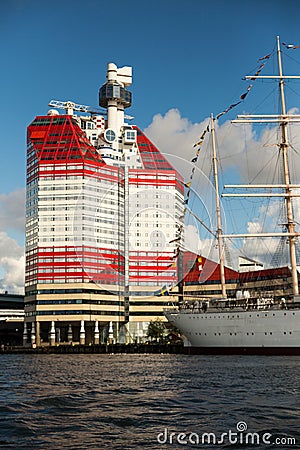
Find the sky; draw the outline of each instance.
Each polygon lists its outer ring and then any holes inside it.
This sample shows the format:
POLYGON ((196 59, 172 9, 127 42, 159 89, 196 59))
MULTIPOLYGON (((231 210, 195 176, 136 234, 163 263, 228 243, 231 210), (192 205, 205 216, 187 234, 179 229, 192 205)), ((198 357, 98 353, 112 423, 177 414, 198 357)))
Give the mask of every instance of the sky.
MULTIPOLYGON (((210 113, 217 114, 236 101, 247 86, 241 78, 257 68, 257 59, 274 50, 276 36, 280 35, 282 41, 300 45, 299 23, 300 3, 296 0, 283 3, 278 0, 255 0, 249 3, 235 0, 207 2, 200 0, 154 0, 150 2, 141 0, 107 2, 102 0, 53 0, 49 2, 37 0, 9 0, 0 2, 0 40, 2 49, 0 126, 2 159, 0 185, 0 289, 16 292, 22 289, 24 276, 24 222, 26 129, 35 116, 47 114, 49 100, 71 100, 85 105, 98 106, 98 89, 104 83, 107 63, 114 62, 119 67, 126 65, 133 67, 133 105, 127 112, 134 117, 134 121, 164 153, 186 160, 193 156, 193 146, 207 122, 210 113)), ((223 161, 230 180, 240 179, 245 171, 244 157, 250 161, 250 171, 256 167, 257 158, 252 158, 250 146, 241 159, 237 144, 244 144, 244 133, 234 130, 234 140, 228 137, 229 121, 238 113, 255 108, 252 91, 249 102, 220 120, 218 126, 227 157, 235 155, 230 163, 223 161)), ((298 89, 289 91, 290 108, 297 108, 299 103, 298 89)), ((265 139, 266 132, 249 130, 251 142, 265 139)), ((295 67, 300 61, 300 52, 292 50, 288 56, 295 67)), ((260 226, 257 217, 255 222, 247 221, 248 228, 260 226)), ((295 134, 293 141, 295 148, 300 140, 295 134)))

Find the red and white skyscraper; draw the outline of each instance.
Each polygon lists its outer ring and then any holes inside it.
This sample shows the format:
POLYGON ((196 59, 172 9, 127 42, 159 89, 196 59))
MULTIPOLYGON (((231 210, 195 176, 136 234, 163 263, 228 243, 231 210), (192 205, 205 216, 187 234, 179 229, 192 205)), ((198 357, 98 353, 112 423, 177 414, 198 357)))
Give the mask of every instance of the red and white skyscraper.
POLYGON ((97 343, 108 338, 121 342, 144 338, 149 321, 161 317, 168 298, 156 294, 162 287, 178 283, 177 245, 174 241, 182 224, 184 187, 182 178, 162 154, 137 126, 131 124, 124 112, 131 104, 131 94, 127 89, 132 81, 131 67, 118 68, 115 64, 109 63, 106 82, 99 90, 99 105, 107 111, 92 112, 89 108, 69 102, 51 102, 55 106, 66 110, 60 115, 56 109, 51 109, 46 116, 37 116, 28 127, 27 152, 26 256, 26 282, 24 342, 66 342, 97 343))

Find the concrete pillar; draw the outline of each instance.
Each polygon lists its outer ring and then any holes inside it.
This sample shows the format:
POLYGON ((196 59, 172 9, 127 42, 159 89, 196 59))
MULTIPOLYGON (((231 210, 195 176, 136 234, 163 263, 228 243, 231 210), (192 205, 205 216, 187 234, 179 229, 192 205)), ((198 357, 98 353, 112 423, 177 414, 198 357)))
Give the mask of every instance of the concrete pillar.
POLYGON ((60 327, 57 327, 56 330, 56 337, 57 343, 60 343, 61 341, 61 331, 60 327))
POLYGON ((27 341, 28 337, 27 330, 27 324, 28 323, 24 322, 23 338, 23 345, 24 347, 27 346, 27 341))
POLYGON ((35 322, 32 322, 31 335, 31 345, 36 345, 36 337, 35 326, 35 322))
POLYGON ((40 330, 40 322, 37 321, 36 324, 36 344, 38 347, 41 346, 40 330))
POLYGON ((69 324, 68 328, 67 339, 68 337, 68 341, 70 344, 73 340, 72 326, 73 325, 69 324))
POLYGON ((119 330, 119 338, 118 342, 122 344, 125 344, 126 342, 126 330, 124 325, 122 325, 119 330))
POLYGON ((108 342, 109 344, 113 344, 114 339, 113 332, 113 326, 112 322, 110 322, 109 327, 108 342))
POLYGON ((81 321, 80 336, 80 344, 83 345, 85 344, 85 335, 84 320, 81 321))
POLYGON ((49 338, 50 346, 54 346, 55 344, 55 323, 53 320, 51 323, 50 333, 49 334, 49 338))
POLYGON ((94 344, 98 345, 99 343, 99 330, 98 321, 95 321, 94 337, 94 344))

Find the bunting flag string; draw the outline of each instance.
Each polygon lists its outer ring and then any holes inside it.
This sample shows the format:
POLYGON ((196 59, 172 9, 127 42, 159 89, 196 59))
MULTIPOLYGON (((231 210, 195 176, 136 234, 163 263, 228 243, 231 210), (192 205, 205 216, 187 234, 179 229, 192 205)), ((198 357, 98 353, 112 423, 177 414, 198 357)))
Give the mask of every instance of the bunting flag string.
MULTIPOLYGON (((239 105, 243 99, 244 101, 246 97, 250 91, 253 85, 254 84, 250 84, 247 88, 246 92, 241 95, 240 96, 240 101, 237 102, 232 104, 226 109, 218 114, 215 119, 219 119, 222 116, 227 113, 232 109, 239 105)), ((270 53, 258 59, 258 62, 264 61, 259 66, 255 74, 250 79, 251 81, 255 81, 267 62, 267 60, 271 57, 271 53, 270 53)))
POLYGON ((300 45, 288 44, 287 44, 283 42, 282 41, 282 45, 286 47, 288 49, 296 49, 300 48, 300 45))
MULTIPOLYGON (((183 215, 178 219, 184 220, 187 208, 190 198, 191 190, 191 186, 196 167, 195 164, 197 163, 201 148, 204 141, 206 135, 210 130, 210 126, 209 123, 203 131, 199 139, 193 146, 196 150, 194 156, 191 160, 191 162, 193 165, 190 176, 189 181, 183 184, 187 189, 184 201, 184 208, 183 215)), ((237 102, 232 104, 227 108, 223 111, 216 115, 215 119, 218 119, 240 104, 245 99, 252 88, 253 84, 249 84, 247 88, 246 92, 240 95, 240 100, 237 102)), ((177 243, 174 253, 173 259, 178 257, 180 250, 180 245, 182 234, 183 227, 179 226, 175 239, 171 240, 170 243, 177 243)), ((258 62, 261 62, 256 71, 254 75, 249 79, 252 81, 256 80, 256 79, 264 67, 268 60, 272 54, 270 53, 258 59, 258 62)), ((288 48, 297 48, 298 46, 289 45, 288 48)))
POLYGON ((220 113, 216 116, 216 119, 220 118, 223 115, 227 113, 232 109, 237 106, 237 105, 241 103, 241 101, 238 102, 233 104, 232 104, 225 110, 220 113))
POLYGON ((240 96, 240 99, 244 100, 248 94, 252 87, 252 84, 251 84, 247 87, 247 91, 243 94, 240 96))
POLYGON ((264 59, 269 59, 271 57, 271 53, 266 55, 265 56, 258 59, 258 63, 260 61, 266 60, 264 59))
MULTIPOLYGON (((195 166, 198 160, 198 158, 202 144, 206 135, 210 130, 210 126, 208 125, 203 131, 200 137, 198 142, 194 144, 193 148, 196 148, 195 152, 195 156, 191 159, 191 163, 193 163, 193 165, 190 176, 189 181, 184 183, 184 185, 187 189, 185 197, 184 202, 185 207, 184 208, 183 215, 179 217, 179 221, 184 220, 188 204, 190 199, 191 189, 192 180, 195 172, 196 166, 195 166)), ((177 258, 180 252, 180 248, 182 236, 183 225, 178 226, 177 234, 175 238, 169 242, 172 243, 176 243, 176 247, 174 251, 173 259, 177 258)))
POLYGON ((261 64, 256 72, 253 77, 250 78, 251 81, 254 81, 260 73, 265 65, 266 63, 267 62, 261 64))

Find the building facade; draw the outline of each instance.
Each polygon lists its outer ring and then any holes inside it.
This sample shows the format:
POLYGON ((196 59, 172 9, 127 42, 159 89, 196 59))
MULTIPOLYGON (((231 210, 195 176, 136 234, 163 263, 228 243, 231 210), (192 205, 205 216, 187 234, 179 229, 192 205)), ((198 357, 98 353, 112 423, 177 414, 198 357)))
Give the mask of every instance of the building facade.
POLYGON ((177 263, 177 249, 174 241, 182 224, 184 187, 182 178, 155 146, 136 125, 131 125, 123 111, 131 105, 131 94, 127 88, 132 83, 131 67, 117 68, 112 62, 108 67, 106 81, 99 91, 99 103, 106 111, 91 111, 86 107, 69 102, 50 102, 65 111, 61 114, 55 109, 51 109, 46 116, 37 116, 28 127, 27 148, 26 250, 25 315, 24 344, 34 344, 68 342, 87 344, 111 341, 120 342, 144 340, 149 321, 163 317, 163 309, 167 306, 166 297, 155 295, 165 285, 176 285, 180 276, 177 263))

